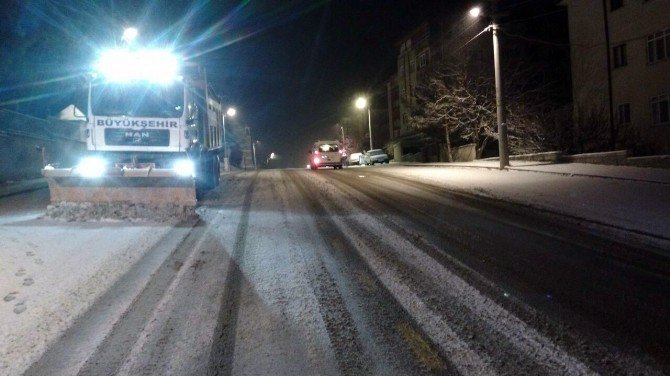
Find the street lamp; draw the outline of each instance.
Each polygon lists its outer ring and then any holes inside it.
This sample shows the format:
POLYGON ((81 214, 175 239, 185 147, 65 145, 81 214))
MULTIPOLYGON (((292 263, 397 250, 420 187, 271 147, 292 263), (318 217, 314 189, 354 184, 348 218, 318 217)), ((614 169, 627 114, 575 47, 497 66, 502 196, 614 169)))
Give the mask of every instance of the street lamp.
POLYGON ((125 28, 123 33, 122 40, 129 44, 133 42, 136 38, 138 34, 138 29, 134 27, 127 27, 129 28, 125 28))
POLYGON ((252 141, 253 158, 254 168, 256 171, 257 167, 256 150, 256 144, 261 142, 257 140, 253 142, 252 141))
MULTIPOLYGON (((500 68, 500 60, 498 35, 499 27, 494 16, 492 16, 490 25, 486 28, 492 30, 494 57, 495 86, 496 96, 497 123, 499 138, 499 152, 500 168, 501 170, 510 165, 507 147, 507 127, 504 118, 502 95, 502 80, 500 68)), ((475 7, 470 10, 469 13, 471 17, 476 18, 481 15, 481 8, 475 7)))
POLYGON ((363 109, 367 107, 368 116, 369 138, 370 146, 370 150, 373 149, 372 133, 371 126, 371 121, 370 108, 367 99, 364 97, 358 97, 355 103, 355 106, 359 109, 363 109))
POLYGON ((225 116, 227 115, 231 117, 234 117, 236 113, 236 109, 231 107, 225 112, 227 113, 222 113, 223 138, 224 152, 224 171, 228 171, 230 170, 229 165, 229 156, 226 138, 225 116))

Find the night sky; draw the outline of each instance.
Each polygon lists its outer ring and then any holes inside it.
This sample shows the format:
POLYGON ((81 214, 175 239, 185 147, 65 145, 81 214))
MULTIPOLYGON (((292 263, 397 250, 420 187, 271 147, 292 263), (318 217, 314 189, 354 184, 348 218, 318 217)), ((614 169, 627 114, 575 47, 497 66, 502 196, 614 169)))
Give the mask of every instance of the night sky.
POLYGON ((335 137, 335 124, 343 117, 352 115, 355 95, 366 93, 374 95, 373 111, 385 112, 386 102, 383 84, 396 69, 397 41, 422 22, 449 13, 464 12, 473 2, 454 0, 430 1, 423 0, 307 1, 108 1, 26 0, 7 3, 0 15, 0 37, 4 40, 0 50, 1 77, 0 106, 43 117, 54 114, 69 103, 81 101, 82 80, 78 75, 87 70, 97 50, 117 43, 124 26, 135 26, 140 30, 142 43, 171 44, 185 56, 206 66, 211 82, 228 104, 238 108, 238 121, 252 129, 254 139, 261 140, 263 153, 277 152, 285 156, 288 165, 299 166, 306 158, 306 147, 317 138, 335 137))

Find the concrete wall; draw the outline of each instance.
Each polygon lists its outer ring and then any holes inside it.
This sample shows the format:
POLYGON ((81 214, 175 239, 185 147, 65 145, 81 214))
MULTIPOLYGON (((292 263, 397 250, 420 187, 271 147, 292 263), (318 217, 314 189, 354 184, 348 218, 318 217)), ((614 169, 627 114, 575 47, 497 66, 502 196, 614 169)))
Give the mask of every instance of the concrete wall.
POLYGON ((63 167, 70 167, 76 162, 81 152, 85 150, 85 144, 81 137, 81 124, 74 122, 65 122, 57 120, 44 120, 6 110, 0 110, 0 167, 0 183, 5 182, 32 179, 41 177, 41 170, 46 163, 58 164, 63 167))

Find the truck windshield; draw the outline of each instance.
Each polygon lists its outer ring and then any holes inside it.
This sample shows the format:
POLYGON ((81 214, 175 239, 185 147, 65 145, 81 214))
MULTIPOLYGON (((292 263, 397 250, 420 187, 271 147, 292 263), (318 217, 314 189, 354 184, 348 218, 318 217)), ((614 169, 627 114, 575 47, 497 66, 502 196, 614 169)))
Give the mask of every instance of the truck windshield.
POLYGON ((163 118, 170 118, 179 117, 183 114, 184 100, 184 87, 182 83, 176 83, 169 85, 162 85, 147 83, 107 83, 92 86, 91 105, 93 115, 104 116, 158 117, 163 118))

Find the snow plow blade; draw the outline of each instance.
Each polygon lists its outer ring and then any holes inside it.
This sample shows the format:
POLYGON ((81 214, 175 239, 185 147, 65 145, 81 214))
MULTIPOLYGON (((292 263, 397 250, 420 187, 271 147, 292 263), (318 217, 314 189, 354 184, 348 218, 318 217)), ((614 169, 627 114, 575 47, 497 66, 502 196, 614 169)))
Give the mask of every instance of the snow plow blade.
POLYGON ((63 217, 68 220, 113 218, 130 219, 136 218, 155 219, 162 221, 175 217, 191 216, 195 211, 197 198, 194 178, 177 175, 174 171, 166 169, 114 169, 99 177, 84 177, 76 174, 73 169, 67 169, 46 169, 41 171, 49 186, 51 204, 47 210, 47 215, 53 217, 63 217))

